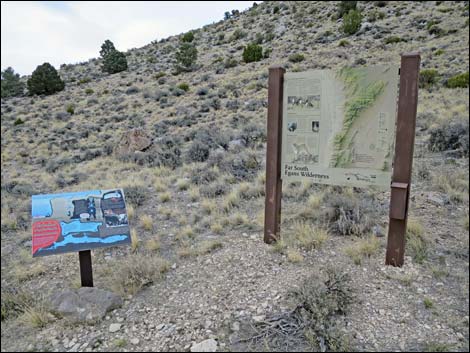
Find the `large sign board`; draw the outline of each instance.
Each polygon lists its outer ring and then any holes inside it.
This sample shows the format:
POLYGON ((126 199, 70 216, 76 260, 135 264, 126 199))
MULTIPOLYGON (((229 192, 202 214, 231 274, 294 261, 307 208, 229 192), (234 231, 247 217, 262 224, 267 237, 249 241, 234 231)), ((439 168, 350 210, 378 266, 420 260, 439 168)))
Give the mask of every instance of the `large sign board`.
POLYGON ((96 190, 56 194, 38 195, 32 195, 32 216, 33 220, 32 227, 32 251, 33 257, 43 256, 61 253, 89 250, 95 248, 127 244, 131 243, 124 193, 122 189, 114 189, 110 190, 96 190))
POLYGON ((373 185, 383 188, 390 188, 394 144, 399 72, 398 67, 379 66, 363 68, 344 68, 338 71, 328 70, 319 70, 284 74, 281 178, 285 180, 311 180, 316 183, 349 186, 368 186, 373 185))

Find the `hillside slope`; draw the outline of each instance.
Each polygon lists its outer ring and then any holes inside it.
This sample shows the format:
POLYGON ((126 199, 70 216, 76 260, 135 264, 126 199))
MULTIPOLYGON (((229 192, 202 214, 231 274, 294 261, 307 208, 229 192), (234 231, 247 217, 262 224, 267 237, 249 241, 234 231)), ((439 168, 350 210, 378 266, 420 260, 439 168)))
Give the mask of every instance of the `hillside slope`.
POLYGON ((174 55, 181 41, 178 35, 127 52, 129 70, 113 75, 102 74, 98 58, 78 65, 62 65, 59 73, 66 83, 65 90, 51 96, 14 98, 1 100, 1 197, 2 351, 23 350, 83 351, 142 350, 186 350, 203 339, 216 338, 219 350, 309 349, 404 350, 468 350, 468 176, 468 136, 469 88, 446 88, 446 79, 469 70, 469 2, 364 2, 357 2, 364 16, 362 29, 351 37, 340 33, 341 20, 336 19, 338 2, 264 2, 235 17, 193 31, 199 55, 195 71, 173 75, 174 55), (289 71, 400 63, 400 52, 420 51, 423 70, 436 69, 439 75, 434 84, 420 90, 413 180, 410 229, 405 267, 398 269, 383 266, 386 238, 389 193, 295 183, 283 185, 283 243, 273 248, 262 243, 268 67, 280 63, 289 71), (69 325, 47 309, 47 296, 58 289, 78 286, 78 258, 75 253, 31 260, 30 195, 115 187, 124 187, 136 240, 131 248, 115 248, 93 251, 96 286, 113 290, 125 298, 124 305, 93 325, 69 325), (329 266, 349 275, 354 298, 344 314, 331 316, 331 330, 291 342, 291 346, 276 346, 276 340, 266 336, 272 344, 244 338, 257 335, 251 329, 272 315, 294 308, 290 292, 316 271, 322 277, 329 266), (144 151, 125 150, 125 134, 139 127, 154 143, 144 151), (243 46, 257 40, 270 56, 248 65, 242 61, 243 46), (293 54, 303 54, 305 59, 295 64, 288 59, 293 54), (445 146, 437 149, 434 143, 442 134, 445 146), (158 256, 168 261, 168 266, 152 261, 158 256), (117 332, 108 330, 113 323, 121 324, 117 332), (187 82, 188 92, 176 86, 187 82), (27 305, 18 301, 21 296, 28 298, 27 305))

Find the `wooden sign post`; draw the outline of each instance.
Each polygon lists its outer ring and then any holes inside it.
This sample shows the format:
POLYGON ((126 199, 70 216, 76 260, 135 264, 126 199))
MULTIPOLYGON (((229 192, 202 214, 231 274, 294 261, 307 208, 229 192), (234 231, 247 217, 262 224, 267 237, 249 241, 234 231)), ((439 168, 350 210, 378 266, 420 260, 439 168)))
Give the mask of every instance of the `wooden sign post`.
MULTIPOLYGON (((418 83, 420 56, 416 52, 401 55, 400 82, 396 127, 394 164, 391 186, 390 219, 388 241, 386 256, 386 265, 403 266, 406 227, 409 201, 416 119, 418 91, 418 83)), ((281 196, 282 192, 281 167, 284 79, 285 69, 279 66, 269 67, 268 96, 266 173, 265 214, 264 242, 270 244, 280 239, 281 196)))
POLYGON ((398 103, 396 137, 394 162, 391 189, 390 216, 386 260, 386 265, 402 266, 404 262, 405 241, 411 181, 412 166, 414 147, 418 92, 418 84, 420 60, 420 55, 417 53, 410 53, 401 55, 400 83, 398 103))
POLYGON ((270 244, 274 242, 279 238, 280 234, 281 198, 282 191, 281 170, 282 123, 283 105, 283 85, 285 69, 279 66, 269 67, 268 94, 267 151, 266 158, 266 186, 264 242, 270 244))

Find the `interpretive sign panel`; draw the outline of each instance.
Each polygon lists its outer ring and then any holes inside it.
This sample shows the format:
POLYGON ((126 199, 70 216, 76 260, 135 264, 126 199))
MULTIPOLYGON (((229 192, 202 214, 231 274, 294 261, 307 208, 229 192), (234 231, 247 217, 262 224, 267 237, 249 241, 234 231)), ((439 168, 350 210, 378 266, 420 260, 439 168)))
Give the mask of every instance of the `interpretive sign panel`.
POLYGON ((122 189, 115 189, 111 190, 96 190, 58 194, 32 195, 32 216, 33 220, 32 229, 32 253, 34 257, 70 252, 89 250, 95 248, 127 244, 131 243, 124 193, 122 189))
POLYGON ((285 73, 284 78, 281 176, 282 180, 311 180, 316 183, 349 186, 366 186, 373 185, 385 188, 390 188, 395 129, 399 73, 398 67, 379 66, 363 68, 344 68, 338 71, 328 70, 319 70, 295 73, 285 73))

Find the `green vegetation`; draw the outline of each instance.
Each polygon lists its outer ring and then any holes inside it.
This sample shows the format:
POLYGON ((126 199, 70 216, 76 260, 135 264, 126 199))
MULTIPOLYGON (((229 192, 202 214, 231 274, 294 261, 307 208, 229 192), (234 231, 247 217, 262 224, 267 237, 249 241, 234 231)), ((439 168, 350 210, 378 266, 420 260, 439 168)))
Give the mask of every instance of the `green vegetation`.
POLYGON ((182 36, 181 40, 182 42, 189 43, 193 42, 194 38, 194 33, 191 31, 186 33, 182 36))
POLYGON ((381 81, 373 82, 364 86, 362 82, 364 79, 364 72, 359 69, 347 68, 343 68, 339 73, 339 77, 343 79, 347 92, 347 99, 344 106, 345 114, 342 131, 335 136, 335 151, 333 167, 341 167, 347 165, 351 159, 351 152, 347 145, 345 147, 346 138, 354 122, 360 115, 364 111, 371 106, 382 93, 385 87, 385 82, 381 81))
POLYGON ((416 220, 410 219, 407 225, 406 239, 407 249, 413 258, 414 261, 419 264, 422 264, 427 257, 428 245, 426 240, 424 237, 424 229, 422 225, 416 220))
POLYGON ((189 91, 189 87, 188 83, 184 82, 179 84, 178 83, 177 88, 178 88, 186 92, 189 91))
POLYGON ((305 57, 304 55, 300 53, 296 53, 289 56, 289 61, 293 63, 297 63, 302 61, 306 58, 305 57))
POLYGON ((419 74, 419 87, 422 88, 429 88, 436 84, 439 75, 437 70, 433 69, 424 69, 426 70, 421 70, 419 74))
POLYGON ((351 44, 350 43, 348 40, 344 39, 342 39, 338 44, 338 46, 343 47, 345 47, 351 44))
POLYGON ((25 87, 24 83, 20 81, 20 77, 18 73, 14 73, 13 68, 9 67, 1 72, 1 98, 13 97, 22 96, 24 91, 24 87, 25 87))
POLYGON ((396 36, 390 36, 385 39, 385 44, 392 44, 401 42, 403 40, 400 37, 396 36))
POLYGON ((346 15, 352 10, 356 10, 357 8, 357 1, 340 1, 339 5, 338 6, 338 18, 341 18, 346 15))
POLYGON ((243 56, 243 60, 247 63, 259 61, 263 58, 263 50, 261 46, 257 44, 253 43, 245 47, 242 56, 243 56))
POLYGON ((342 31, 346 34, 351 35, 355 33, 359 30, 361 26, 362 16, 359 10, 350 10, 348 14, 344 15, 343 20, 342 31))
POLYGON ((431 309, 433 307, 433 303, 431 299, 427 298, 424 298, 423 303, 426 309, 431 309))
POLYGON ((469 73, 467 70, 467 72, 453 76, 447 80, 446 85, 449 88, 467 88, 469 85, 469 73))
POLYGON ((125 54, 115 49, 114 44, 110 40, 106 40, 101 47, 100 54, 103 61, 102 71, 112 74, 127 70, 128 66, 127 61, 125 54))
POLYGON ((17 118, 14 122, 14 126, 20 125, 25 123, 24 122, 21 118, 17 118))
POLYGON ((74 113, 74 106, 73 104, 69 104, 68 106, 67 104, 66 110, 69 114, 73 115, 74 113))
POLYGON ((178 64, 176 65, 177 72, 188 71, 192 71, 197 60, 198 54, 197 48, 193 45, 189 43, 183 43, 175 54, 175 58, 178 64))
POLYGON ((380 244, 379 240, 374 236, 372 235, 367 238, 359 240, 354 244, 346 248, 345 253, 350 257, 356 265, 360 265, 365 257, 369 258, 377 252, 379 248, 380 244))
POLYGON ((94 90, 90 88, 87 88, 85 91, 86 94, 89 95, 94 93, 94 90))
POLYGON ((64 90, 65 84, 61 79, 56 70, 53 66, 48 63, 44 63, 36 68, 36 70, 32 74, 31 78, 28 79, 27 84, 28 90, 31 95, 39 95, 43 94, 48 95, 64 90))

